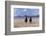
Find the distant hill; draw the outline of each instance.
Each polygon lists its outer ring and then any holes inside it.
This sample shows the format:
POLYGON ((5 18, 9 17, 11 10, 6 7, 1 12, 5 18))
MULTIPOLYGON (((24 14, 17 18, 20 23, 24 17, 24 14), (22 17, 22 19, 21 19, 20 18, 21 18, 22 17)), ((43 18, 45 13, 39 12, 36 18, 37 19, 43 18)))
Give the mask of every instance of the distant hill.
MULTIPOLYGON (((14 16, 14 18, 25 18, 25 16, 14 16)), ((32 17, 32 18, 35 17, 40 17, 38 15, 36 16, 27 16, 27 18, 32 17)))

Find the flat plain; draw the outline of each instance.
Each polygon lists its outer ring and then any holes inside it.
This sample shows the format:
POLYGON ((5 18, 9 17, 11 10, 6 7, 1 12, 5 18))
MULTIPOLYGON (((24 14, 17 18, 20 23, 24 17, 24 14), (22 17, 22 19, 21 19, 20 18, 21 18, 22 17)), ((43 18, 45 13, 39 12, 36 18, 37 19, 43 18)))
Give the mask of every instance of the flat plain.
POLYGON ((36 18, 32 18, 32 22, 30 24, 29 19, 29 17, 27 23, 25 22, 25 18, 15 18, 14 21, 14 26, 15 28, 24 27, 38 27, 39 25, 39 17, 34 17, 36 18))

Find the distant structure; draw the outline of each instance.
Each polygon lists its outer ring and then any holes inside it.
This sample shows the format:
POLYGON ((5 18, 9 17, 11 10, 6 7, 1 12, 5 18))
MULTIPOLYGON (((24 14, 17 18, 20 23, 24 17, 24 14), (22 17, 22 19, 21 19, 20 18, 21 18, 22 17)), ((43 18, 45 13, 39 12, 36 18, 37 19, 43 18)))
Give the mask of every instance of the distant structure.
POLYGON ((32 17, 30 17, 29 21, 31 24, 32 21, 32 17))
POLYGON ((27 16, 25 14, 25 21, 27 24, 28 19, 27 21, 27 16))

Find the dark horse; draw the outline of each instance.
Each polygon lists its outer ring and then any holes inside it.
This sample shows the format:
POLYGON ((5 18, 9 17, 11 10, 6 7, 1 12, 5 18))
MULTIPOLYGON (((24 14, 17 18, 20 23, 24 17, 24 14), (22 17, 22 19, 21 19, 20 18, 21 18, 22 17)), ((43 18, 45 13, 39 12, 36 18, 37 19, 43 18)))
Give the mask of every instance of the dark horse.
POLYGON ((27 24, 28 19, 27 21, 27 16, 25 16, 25 21, 27 24))
POLYGON ((31 24, 32 21, 32 17, 30 17, 29 21, 31 24))

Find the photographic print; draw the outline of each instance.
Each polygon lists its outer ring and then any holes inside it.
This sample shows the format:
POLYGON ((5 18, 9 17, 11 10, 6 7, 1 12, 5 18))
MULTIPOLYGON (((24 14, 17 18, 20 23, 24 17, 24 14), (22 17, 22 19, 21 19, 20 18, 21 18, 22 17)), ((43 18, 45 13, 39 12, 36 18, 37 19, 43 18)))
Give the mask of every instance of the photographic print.
POLYGON ((41 19, 42 15, 42 7, 40 6, 41 7, 37 6, 29 6, 17 5, 11 5, 11 31, 23 31, 32 30, 30 31, 37 30, 42 30, 42 17, 41 19), (31 29, 30 30, 30 28, 31 28, 31 29))
POLYGON ((29 34, 32 33, 30 34, 37 33, 43 33, 44 31, 44 9, 45 11, 44 7, 45 7, 44 3, 40 3, 32 2, 25 2, 13 1, 6 1, 5 4, 5 19, 6 17, 5 22, 5 29, 6 27, 5 32, 6 35, 10 35, 23 34, 29 34))
POLYGON ((35 9, 27 8, 14 8, 14 26, 15 28, 24 27, 38 27, 39 25, 39 9, 35 9))

